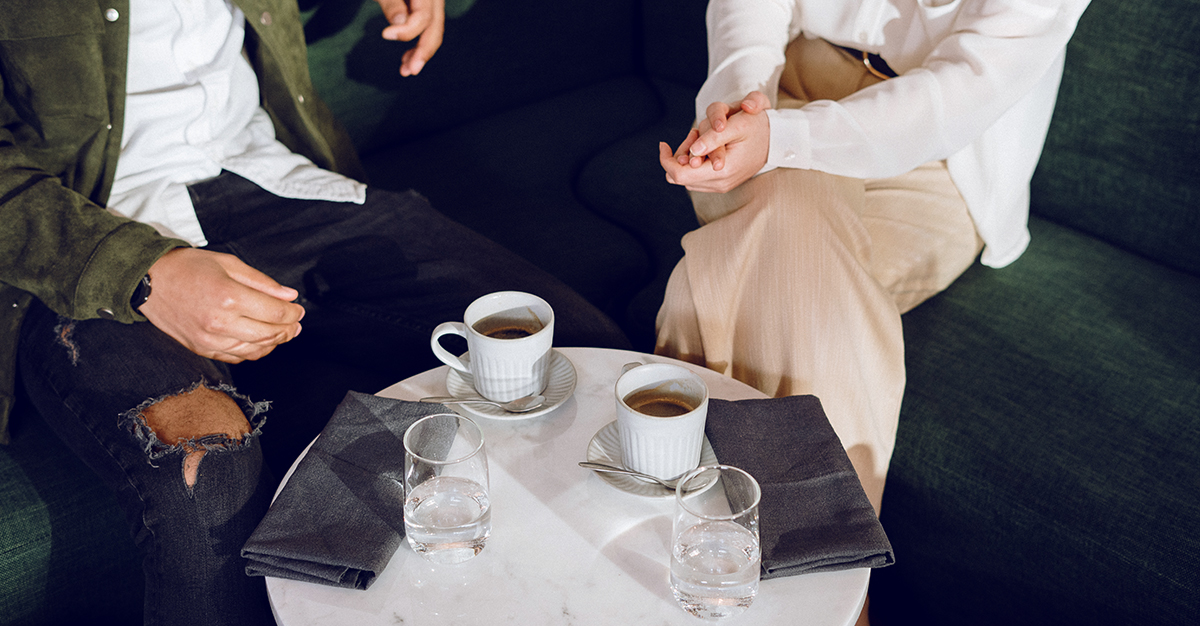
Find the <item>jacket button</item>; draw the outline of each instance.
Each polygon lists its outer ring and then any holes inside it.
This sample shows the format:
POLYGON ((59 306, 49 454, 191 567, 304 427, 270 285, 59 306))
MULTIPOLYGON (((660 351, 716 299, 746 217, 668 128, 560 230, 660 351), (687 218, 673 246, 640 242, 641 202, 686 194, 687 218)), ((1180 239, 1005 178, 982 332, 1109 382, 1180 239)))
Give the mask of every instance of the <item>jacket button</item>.
POLYGON ((109 22, 114 22, 118 20, 120 16, 119 11, 114 8, 110 8, 105 11, 104 18, 109 22))
POLYGON ((265 26, 270 26, 272 22, 272 18, 270 12, 263 12, 260 17, 260 23, 265 26))
POLYGON ((108 308, 100 308, 96 310, 98 316, 104 319, 109 320, 115 320, 116 316, 112 310, 108 308))

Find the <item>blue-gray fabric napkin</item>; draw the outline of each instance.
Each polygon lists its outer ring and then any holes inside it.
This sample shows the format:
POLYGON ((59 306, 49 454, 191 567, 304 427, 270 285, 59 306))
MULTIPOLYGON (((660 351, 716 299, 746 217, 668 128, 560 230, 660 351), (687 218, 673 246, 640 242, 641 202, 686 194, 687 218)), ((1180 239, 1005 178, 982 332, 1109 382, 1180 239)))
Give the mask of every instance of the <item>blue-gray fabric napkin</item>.
POLYGON ((816 397, 810 395, 756 400, 728 401, 711 399, 705 431, 718 462, 745 470, 759 482, 762 492, 759 512, 763 578, 864 567, 880 567, 894 563, 892 547, 839 440, 816 397))
POLYGON ((424 415, 447 412, 443 405, 389 399, 351 391, 345 397, 242 550, 248 575, 272 576, 349 588, 367 589, 389 561, 404 537, 402 479, 404 454, 403 437, 408 426, 424 415))

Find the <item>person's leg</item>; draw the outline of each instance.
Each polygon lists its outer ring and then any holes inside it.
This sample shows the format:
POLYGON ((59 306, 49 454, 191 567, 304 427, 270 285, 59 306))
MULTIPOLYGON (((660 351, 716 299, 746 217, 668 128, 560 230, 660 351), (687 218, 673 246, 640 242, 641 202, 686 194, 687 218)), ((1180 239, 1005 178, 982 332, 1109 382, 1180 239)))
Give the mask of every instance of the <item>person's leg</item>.
POLYGON ((191 353, 148 323, 128 325, 103 320, 75 321, 63 319, 39 304, 32 308, 23 324, 18 359, 18 376, 32 404, 64 442, 113 490, 122 506, 143 559, 146 624, 272 624, 263 579, 246 577, 239 550, 265 513, 275 484, 263 466, 257 435, 264 409, 233 392, 225 368, 191 353))
POLYGON ((713 203, 729 203, 737 209, 683 237, 685 256, 673 273, 658 321, 657 353, 697 362, 749 384, 774 397, 803 394, 816 394, 845 448, 874 507, 879 508, 904 382, 901 317, 890 295, 869 275, 870 239, 858 216, 864 201, 863 182, 806 170, 778 170, 760 175, 727 194, 693 194, 698 207, 713 203))
MULTIPOLYGON (((893 179, 865 181, 805 170, 779 169, 756 177, 727 194, 691 194, 702 227, 684 237, 685 257, 672 274, 658 321, 657 352, 700 363, 738 378, 773 396, 809 393, 818 396, 856 469, 871 503, 879 510, 905 383, 903 336, 899 314, 946 286, 974 260, 979 245, 965 206, 941 164, 934 163, 893 179)), ((813 99, 836 99, 879 81, 848 56, 824 42, 799 39, 788 50, 789 63, 781 80, 780 106, 800 106, 813 99)))
POLYGON ((865 200, 861 217, 872 241, 871 274, 894 299, 902 314, 946 288, 972 264, 982 250, 983 242, 978 236, 965 203, 950 177, 944 161, 933 161, 903 175, 885 179, 865 180, 865 200))
POLYGON ((300 291, 306 311, 301 335, 259 361, 234 367, 239 386, 273 402, 274 427, 263 443, 268 460, 278 470, 286 466, 320 429, 348 389, 371 393, 402 379, 441 364, 432 354, 429 341, 433 328, 443 321, 460 320, 468 304, 479 296, 504 289, 531 292, 549 301, 556 314, 555 346, 629 347, 627 339, 612 321, 557 279, 480 235, 446 218, 415 192, 399 193, 370 189, 365 205, 281 199, 236 176, 226 173, 219 178, 191 186, 192 199, 212 249, 231 252, 255 268, 300 291))

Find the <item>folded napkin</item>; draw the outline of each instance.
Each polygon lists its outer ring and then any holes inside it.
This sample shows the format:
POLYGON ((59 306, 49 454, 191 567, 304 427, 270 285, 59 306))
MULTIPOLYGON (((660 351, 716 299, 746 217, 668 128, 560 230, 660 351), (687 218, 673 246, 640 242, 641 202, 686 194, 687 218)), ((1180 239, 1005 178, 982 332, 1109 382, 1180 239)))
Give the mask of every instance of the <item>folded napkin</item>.
POLYGON ((892 547, 839 440, 825 416, 819 400, 813 396, 793 396, 780 398, 736 401, 710 400, 705 432, 719 462, 746 470, 760 483, 762 494, 759 508, 763 579, 806 573, 891 565, 894 561, 892 547))
POLYGON ((279 577, 350 588, 367 589, 389 561, 403 539, 403 438, 406 428, 422 416, 447 411, 442 405, 389 399, 351 391, 346 396, 241 551, 248 562, 246 574, 279 577))

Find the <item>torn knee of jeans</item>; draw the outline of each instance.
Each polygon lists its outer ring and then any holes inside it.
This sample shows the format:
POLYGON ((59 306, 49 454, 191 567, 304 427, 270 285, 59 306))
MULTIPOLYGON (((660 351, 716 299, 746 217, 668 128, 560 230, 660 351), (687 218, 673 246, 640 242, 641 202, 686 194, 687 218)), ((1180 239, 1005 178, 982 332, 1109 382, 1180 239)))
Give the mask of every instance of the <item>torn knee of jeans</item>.
POLYGON ((233 386, 226 383, 214 384, 202 380, 188 387, 175 392, 148 399, 122 414, 119 419, 121 427, 131 432, 146 453, 150 462, 174 453, 191 453, 199 450, 210 451, 234 451, 248 446, 256 436, 260 435, 270 405, 269 401, 254 402, 244 395, 237 392, 233 386), (235 402, 242 412, 249 426, 249 432, 234 438, 223 432, 180 438, 173 441, 164 441, 146 420, 146 410, 168 399, 192 393, 202 386, 208 389, 224 393, 235 402))

